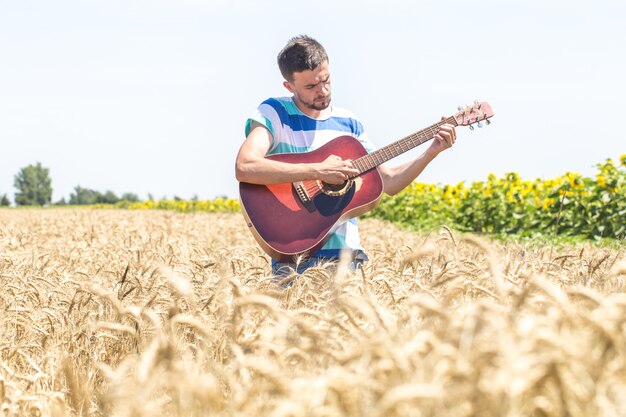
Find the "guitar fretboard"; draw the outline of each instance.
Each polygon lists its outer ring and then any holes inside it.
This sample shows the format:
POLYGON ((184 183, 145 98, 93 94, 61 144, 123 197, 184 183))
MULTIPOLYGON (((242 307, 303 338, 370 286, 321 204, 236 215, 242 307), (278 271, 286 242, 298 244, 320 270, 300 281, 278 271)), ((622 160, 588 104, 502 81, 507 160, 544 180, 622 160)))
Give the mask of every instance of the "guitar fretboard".
POLYGON ((424 129, 400 139, 371 153, 352 161, 354 167, 358 169, 361 174, 374 168, 391 159, 416 147, 432 139, 443 124, 451 124, 458 127, 458 124, 454 117, 449 117, 424 129))

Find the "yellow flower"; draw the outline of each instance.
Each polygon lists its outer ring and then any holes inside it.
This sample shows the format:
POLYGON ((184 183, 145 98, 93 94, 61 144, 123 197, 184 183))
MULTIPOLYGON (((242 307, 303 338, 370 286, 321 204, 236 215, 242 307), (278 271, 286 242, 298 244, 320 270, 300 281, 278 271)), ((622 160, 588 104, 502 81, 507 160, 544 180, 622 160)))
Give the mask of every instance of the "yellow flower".
POLYGON ((573 189, 581 188, 582 185, 581 174, 577 173, 567 172, 566 175, 567 179, 569 182, 570 188, 573 189))
POLYGON ((515 190, 511 189, 507 192, 506 196, 507 202, 514 203, 515 201, 514 195, 514 191, 515 190))
POLYGON ((519 174, 516 172, 510 172, 505 174, 506 180, 511 183, 515 185, 519 185, 521 184, 521 180, 519 174))
POLYGON ((620 159, 620 163, 622 166, 626 166, 626 154, 622 154, 619 159, 620 159))
POLYGON ((548 209, 550 207, 554 205, 555 200, 552 198, 546 198, 543 202, 542 208, 544 209, 548 209))

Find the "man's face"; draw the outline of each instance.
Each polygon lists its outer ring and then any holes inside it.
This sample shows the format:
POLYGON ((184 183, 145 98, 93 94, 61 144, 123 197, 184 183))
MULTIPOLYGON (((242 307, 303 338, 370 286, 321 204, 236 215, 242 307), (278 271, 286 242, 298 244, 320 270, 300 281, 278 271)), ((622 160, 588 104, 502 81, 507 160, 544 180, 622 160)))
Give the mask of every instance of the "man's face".
POLYGON ((330 74, 327 60, 313 70, 306 70, 302 72, 294 72, 292 82, 285 81, 284 85, 294 96, 294 101, 307 109, 318 111, 322 111, 329 107, 331 101, 330 74))

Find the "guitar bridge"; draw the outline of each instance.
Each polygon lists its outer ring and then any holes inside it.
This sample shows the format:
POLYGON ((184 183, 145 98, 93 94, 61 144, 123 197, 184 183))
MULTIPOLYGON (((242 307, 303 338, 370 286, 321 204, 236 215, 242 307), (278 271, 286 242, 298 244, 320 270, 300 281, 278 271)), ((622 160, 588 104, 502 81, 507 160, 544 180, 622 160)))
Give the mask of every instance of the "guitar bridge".
POLYGON ((306 204, 311 202, 311 197, 308 193, 305 187, 303 182, 299 181, 300 182, 294 182, 293 185, 295 189, 298 196, 303 203, 306 204))
POLYGON ((292 184, 294 188, 296 194, 303 204, 306 209, 310 212, 316 211, 315 205, 312 200, 313 196, 310 195, 306 187, 304 182, 299 181, 292 184))

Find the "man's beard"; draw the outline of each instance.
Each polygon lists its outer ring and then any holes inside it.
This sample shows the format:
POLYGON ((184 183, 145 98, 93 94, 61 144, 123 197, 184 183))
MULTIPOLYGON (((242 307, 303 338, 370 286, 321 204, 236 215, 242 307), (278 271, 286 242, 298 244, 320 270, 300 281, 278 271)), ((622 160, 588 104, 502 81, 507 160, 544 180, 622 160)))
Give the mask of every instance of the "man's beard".
POLYGON ((312 103, 303 103, 309 108, 318 111, 326 110, 329 106, 331 101, 331 97, 330 95, 323 101, 318 103, 315 101, 312 103))

